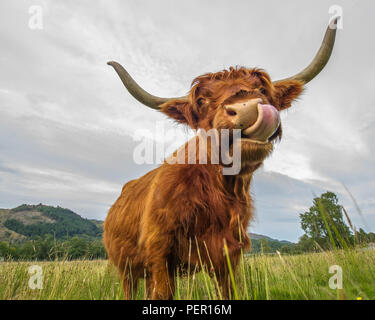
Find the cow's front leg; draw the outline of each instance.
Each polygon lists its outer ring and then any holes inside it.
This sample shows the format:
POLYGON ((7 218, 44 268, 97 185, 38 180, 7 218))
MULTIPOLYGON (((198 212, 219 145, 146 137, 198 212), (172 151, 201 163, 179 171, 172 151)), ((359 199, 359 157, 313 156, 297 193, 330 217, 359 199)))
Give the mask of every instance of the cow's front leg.
POLYGON ((174 275, 175 277, 175 265, 170 261, 173 261, 173 257, 171 257, 171 253, 169 243, 171 242, 165 237, 161 236, 159 241, 157 243, 153 243, 152 247, 150 249, 149 263, 151 274, 150 285, 150 289, 151 299, 160 299, 164 300, 168 299, 172 299, 174 294, 175 288, 174 275))
POLYGON ((151 299, 172 299, 175 291, 174 283, 175 265, 172 261, 175 261, 175 253, 173 249, 174 245, 174 234, 170 225, 165 219, 166 215, 165 211, 159 210, 153 217, 153 219, 148 220, 149 224, 147 230, 147 237, 144 237, 144 250, 147 269, 151 272, 150 283, 150 291, 151 299))
POLYGON ((217 273, 217 279, 219 286, 218 290, 220 290, 221 296, 222 298, 226 300, 232 298, 231 295, 231 284, 228 270, 223 268, 218 272, 217 273))
POLYGON ((152 267, 151 286, 150 290, 151 292, 151 299, 166 300, 173 299, 175 288, 174 277, 174 273, 168 270, 168 264, 166 263, 163 265, 155 265, 152 267))

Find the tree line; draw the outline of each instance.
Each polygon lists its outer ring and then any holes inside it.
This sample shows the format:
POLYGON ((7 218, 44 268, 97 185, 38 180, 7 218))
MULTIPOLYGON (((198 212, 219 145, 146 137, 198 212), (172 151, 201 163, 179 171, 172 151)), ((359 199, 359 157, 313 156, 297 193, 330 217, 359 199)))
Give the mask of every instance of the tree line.
POLYGON ((107 257, 105 249, 101 239, 94 240, 89 238, 84 238, 76 236, 66 240, 56 240, 50 235, 46 235, 43 237, 38 236, 35 240, 30 240, 17 244, 10 244, 7 242, 0 242, 0 258, 4 261, 36 261, 34 260, 42 261, 88 259, 106 259, 107 257))

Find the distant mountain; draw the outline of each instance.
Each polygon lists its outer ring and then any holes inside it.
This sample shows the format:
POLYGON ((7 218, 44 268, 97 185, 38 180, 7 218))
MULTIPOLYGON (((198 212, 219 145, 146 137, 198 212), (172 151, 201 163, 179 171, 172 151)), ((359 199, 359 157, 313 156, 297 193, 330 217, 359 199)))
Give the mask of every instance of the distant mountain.
POLYGON ((274 239, 264 235, 253 233, 249 233, 250 238, 256 240, 266 239, 268 241, 276 241, 288 244, 288 243, 290 244, 293 243, 286 240, 280 240, 274 239))
POLYGON ((251 240, 251 253, 253 253, 262 252, 262 245, 263 247, 263 252, 269 253, 277 252, 276 251, 276 250, 280 250, 283 246, 289 246, 293 245, 293 243, 285 240, 279 240, 271 238, 267 236, 262 235, 253 233, 249 233, 249 236, 251 240))
MULTIPOLYGON (((24 204, 12 209, 0 209, 0 241, 15 242, 21 242, 27 240, 34 239, 39 236, 42 237, 48 234, 54 235, 55 238, 61 240, 76 236, 82 237, 88 239, 101 239, 103 231, 103 221, 83 218, 73 211, 59 207, 47 206, 42 204, 34 205, 24 204)), ((257 252, 261 251, 262 242, 266 250, 272 252, 279 249, 285 245, 291 245, 292 243, 284 240, 280 241, 263 235, 253 233, 249 233, 251 240, 252 252, 257 252)))
POLYGON ((54 235, 55 239, 64 239, 75 236, 97 239, 102 237, 102 221, 85 219, 68 209, 43 205, 27 205, 25 204, 13 209, 0 209, 0 241, 17 242, 34 238, 48 234, 54 235))

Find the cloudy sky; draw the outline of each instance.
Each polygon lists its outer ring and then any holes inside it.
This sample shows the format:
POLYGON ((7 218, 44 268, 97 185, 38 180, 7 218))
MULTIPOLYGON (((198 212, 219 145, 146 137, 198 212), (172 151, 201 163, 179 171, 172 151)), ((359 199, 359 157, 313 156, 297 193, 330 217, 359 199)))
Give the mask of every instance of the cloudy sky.
MULTIPOLYGON (((133 160, 133 150, 138 143, 133 136, 135 129, 153 129, 157 122, 163 121, 167 128, 176 128, 174 124, 163 115, 140 104, 126 92, 114 71, 105 63, 109 60, 120 61, 146 90, 160 96, 177 96, 186 94, 193 78, 207 72, 213 72, 236 65, 265 68, 274 80, 297 73, 309 63, 319 46, 330 17, 330 1, 205 1, 199 0, 179 1, 167 0, 149 1, 51 1, 1 0, 0 8, 0 208, 10 208, 25 203, 42 203, 67 207, 88 218, 104 219, 110 206, 117 198, 125 181, 142 176, 156 165, 136 165, 133 160), (35 5, 42 9, 42 29, 34 29, 40 25, 34 19, 35 5)), ((373 94, 375 81, 375 50, 373 16, 375 5, 372 1, 335 1, 331 3, 342 7, 343 13, 343 29, 339 30, 332 58, 323 72, 309 84, 302 98, 282 117, 284 128, 283 140, 256 175, 251 192, 255 198, 256 218, 249 230, 276 238, 297 241, 302 234, 298 215, 311 205, 313 196, 328 190, 336 192, 357 226, 375 232, 375 151, 374 147, 375 125, 375 99, 373 94), (364 219, 360 217, 343 185, 344 183, 358 202, 364 219)), ((176 138, 174 142, 183 143, 184 139, 176 138)))

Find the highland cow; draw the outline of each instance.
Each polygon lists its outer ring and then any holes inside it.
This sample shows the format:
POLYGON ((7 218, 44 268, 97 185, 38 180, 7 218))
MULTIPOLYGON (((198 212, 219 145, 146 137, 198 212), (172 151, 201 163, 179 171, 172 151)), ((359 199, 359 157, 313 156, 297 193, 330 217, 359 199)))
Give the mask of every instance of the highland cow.
POLYGON ((223 163, 210 163, 210 143, 206 147, 208 163, 176 164, 165 163, 138 179, 126 183, 119 197, 110 209, 104 225, 104 240, 109 259, 118 269, 122 278, 125 298, 131 298, 136 290, 138 279, 145 278, 148 295, 153 299, 170 299, 174 295, 176 270, 192 270, 198 266, 206 266, 211 273, 216 275, 223 296, 228 299, 231 295, 231 287, 228 271, 227 256, 235 270, 242 251, 251 247, 247 229, 253 215, 252 200, 249 191, 253 175, 273 149, 274 142, 280 140, 282 132, 279 113, 290 107, 293 101, 299 97, 305 84, 317 76, 329 60, 334 45, 336 29, 329 27, 319 51, 308 67, 293 77, 273 82, 264 70, 239 67, 200 76, 195 79, 188 96, 177 98, 159 98, 148 93, 135 82, 121 65, 115 62, 108 63, 115 69, 128 91, 139 101, 149 107, 159 110, 171 118, 194 129, 241 130, 241 171, 235 175, 222 175, 223 163))

